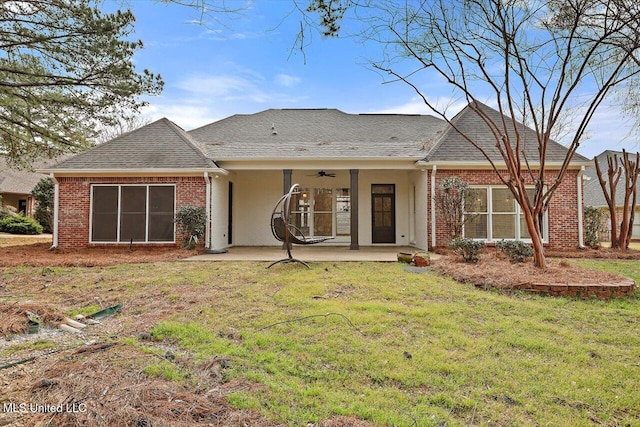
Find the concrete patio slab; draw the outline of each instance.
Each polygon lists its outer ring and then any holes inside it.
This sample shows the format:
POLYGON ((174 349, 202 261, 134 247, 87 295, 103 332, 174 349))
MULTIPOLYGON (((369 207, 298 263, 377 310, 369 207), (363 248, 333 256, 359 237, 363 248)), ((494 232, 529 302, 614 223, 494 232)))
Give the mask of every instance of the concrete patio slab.
MULTIPOLYGON (((362 247, 358 250, 351 250, 346 246, 327 246, 301 247, 295 246, 292 251, 293 257, 308 262, 315 262, 326 261, 330 262, 353 261, 396 262, 398 252, 414 253, 421 250, 411 247, 402 246, 374 247, 362 247)), ((287 257, 286 252, 279 247, 231 247, 227 253, 217 254, 203 254, 184 259, 184 261, 259 261, 272 262, 287 257)), ((439 256, 431 253, 432 259, 439 256)))

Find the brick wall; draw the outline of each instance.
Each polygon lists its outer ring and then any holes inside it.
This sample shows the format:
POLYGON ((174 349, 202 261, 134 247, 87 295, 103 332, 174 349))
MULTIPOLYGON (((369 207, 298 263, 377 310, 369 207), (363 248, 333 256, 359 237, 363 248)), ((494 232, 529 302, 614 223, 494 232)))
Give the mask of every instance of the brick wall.
MULTIPOLYGON (((85 247, 89 246, 90 200, 91 184, 176 184, 176 209, 185 205, 191 205, 205 207, 206 193, 206 187, 204 177, 198 177, 66 177, 58 177, 59 186, 59 213, 58 246, 64 248, 85 247)), ((176 236, 176 246, 180 241, 180 236, 176 236)), ((135 245, 144 245, 142 242, 135 245)), ((150 245, 159 246, 155 243, 150 245)), ((114 246, 114 243, 107 246, 114 246)))
MULTIPOLYGON (((576 181, 579 170, 568 170, 565 175, 562 182, 556 191, 550 203, 548 218, 549 241, 546 246, 557 249, 569 249, 578 247, 578 233, 577 190, 576 181)), ((458 176, 471 185, 502 185, 494 170, 436 170, 436 188, 438 188, 442 180, 448 177, 458 176)), ((449 238, 443 221, 436 210, 436 246, 444 246, 448 244, 449 238)), ((548 171, 546 177, 547 182, 552 183, 558 175, 553 171, 548 171)), ((429 205, 429 221, 432 218, 429 205)), ((429 197, 432 197, 431 187, 429 189, 429 197)), ((431 234, 428 241, 431 245, 431 234)), ((431 227, 428 232, 431 233, 431 227)))

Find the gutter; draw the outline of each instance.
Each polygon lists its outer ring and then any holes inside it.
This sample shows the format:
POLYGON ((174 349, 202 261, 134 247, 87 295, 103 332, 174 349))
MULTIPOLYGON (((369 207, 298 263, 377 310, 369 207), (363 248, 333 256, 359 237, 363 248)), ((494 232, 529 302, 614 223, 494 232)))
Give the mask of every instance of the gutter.
POLYGON ((437 169, 437 165, 434 164, 432 167, 431 178, 431 237, 432 249, 436 247, 436 218, 435 207, 436 209, 435 202, 435 180, 437 169))
POLYGON ((211 181, 208 172, 204 171, 204 178, 206 186, 206 197, 205 206, 206 216, 205 239, 205 248, 211 248, 211 241, 210 243, 211 236, 211 181))
POLYGON ((577 176, 576 182, 577 188, 577 197, 578 219, 578 246, 581 250, 585 248, 584 243, 584 233, 583 226, 584 228, 583 211, 583 179, 585 171, 585 166, 582 166, 577 176))
POLYGON ((51 171, 50 176, 54 184, 54 202, 53 221, 53 225, 52 223, 53 228, 52 232, 53 236, 52 247, 51 245, 50 250, 56 249, 58 246, 58 234, 59 212, 59 183, 55 177, 55 174, 51 171))

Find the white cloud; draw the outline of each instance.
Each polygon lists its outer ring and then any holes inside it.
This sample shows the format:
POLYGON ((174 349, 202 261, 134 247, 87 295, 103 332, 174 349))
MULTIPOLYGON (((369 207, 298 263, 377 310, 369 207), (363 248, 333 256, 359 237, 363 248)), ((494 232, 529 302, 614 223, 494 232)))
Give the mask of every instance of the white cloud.
POLYGON ((142 112, 142 117, 147 117, 155 121, 163 117, 167 118, 186 130, 190 130, 210 123, 223 117, 216 116, 213 110, 210 106, 203 104, 194 104, 190 101, 182 102, 178 102, 169 104, 158 102, 144 108, 142 112))
POLYGON ((295 86, 300 83, 301 79, 299 77, 286 74, 277 74, 275 77, 275 83, 281 86, 286 87, 291 87, 295 86))

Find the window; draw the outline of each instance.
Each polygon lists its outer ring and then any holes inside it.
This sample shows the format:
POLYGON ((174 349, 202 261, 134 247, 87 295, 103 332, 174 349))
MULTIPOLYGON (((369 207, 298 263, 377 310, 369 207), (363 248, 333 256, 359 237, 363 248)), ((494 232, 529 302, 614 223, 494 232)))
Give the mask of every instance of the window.
POLYGON ((291 207, 293 224, 307 237, 325 237, 346 236, 350 235, 350 197, 348 188, 304 188, 299 190, 299 194, 294 194, 291 199, 291 207))
MULTIPOLYGON (((505 187, 478 187, 473 189, 473 196, 466 202, 465 215, 464 235, 468 238, 491 241, 502 240, 526 240, 530 238, 524 217, 519 206, 510 190, 505 187)), ((542 226, 544 240, 546 240, 547 232, 547 214, 545 213, 542 226)), ((534 189, 530 187, 527 191, 530 198, 534 196, 534 189)))
POLYGON ((94 185, 92 189, 91 242, 175 242, 174 224, 175 198, 175 185, 94 185))

